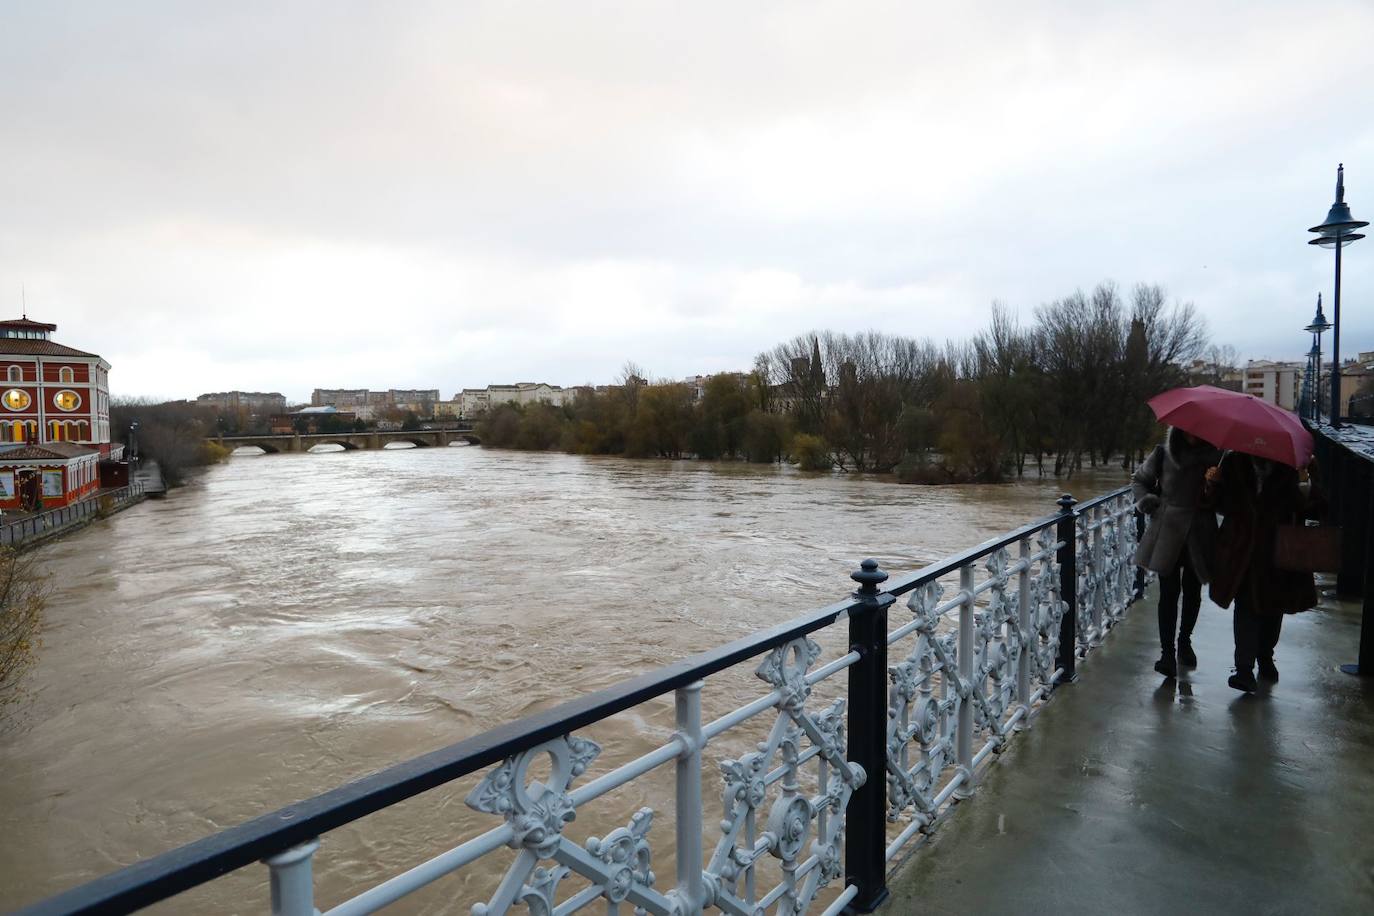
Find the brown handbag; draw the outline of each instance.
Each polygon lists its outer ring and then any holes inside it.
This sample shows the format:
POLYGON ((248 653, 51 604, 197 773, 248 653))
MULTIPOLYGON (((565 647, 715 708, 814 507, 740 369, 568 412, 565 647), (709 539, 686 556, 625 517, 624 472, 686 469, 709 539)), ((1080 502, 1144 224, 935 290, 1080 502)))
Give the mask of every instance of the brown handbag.
POLYGON ((1281 524, 1277 526, 1273 560, 1276 567, 1283 570, 1298 572, 1338 572, 1341 564, 1341 528, 1334 526, 1311 526, 1296 524, 1281 524))

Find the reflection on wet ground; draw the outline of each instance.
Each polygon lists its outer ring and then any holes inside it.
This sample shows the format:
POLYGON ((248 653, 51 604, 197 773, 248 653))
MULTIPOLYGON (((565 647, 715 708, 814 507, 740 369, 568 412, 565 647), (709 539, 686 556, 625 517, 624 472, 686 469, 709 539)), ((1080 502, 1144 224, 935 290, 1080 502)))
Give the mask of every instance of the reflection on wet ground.
MULTIPOLYGON (((847 593, 857 560, 872 555, 893 572, 909 570, 1050 512, 1064 483, 1048 479, 1003 486, 901 487, 886 480, 804 475, 785 467, 590 458, 455 447, 235 458, 163 501, 146 503, 40 550, 55 586, 26 721, 0 744, 5 839, 0 854, 0 902, 19 905, 399 761, 796 615, 847 593)), ((454 844, 488 822, 462 805, 464 781, 329 835, 317 860, 321 903, 328 905, 454 844)), ((671 701, 648 704, 594 729, 606 763, 622 762, 655 746, 672 733, 671 701)), ((249 869, 166 912, 261 910, 265 869, 249 869)), ((639 803, 670 808, 671 773, 607 796, 606 826, 621 823, 639 803)), ((444 913, 485 886, 485 874, 458 875, 397 911, 444 913)), ((724 673, 707 684, 705 714, 715 716, 759 693, 748 669, 724 673)), ((1120 470, 1075 480, 1071 488, 1088 495, 1118 485, 1120 470)), ((594 834, 598 815, 588 812, 577 828, 594 834)), ((667 818, 653 830, 672 836, 667 818)))
POLYGON ((1374 898, 1374 850, 1359 838, 1374 814, 1374 679, 1352 677, 1337 670, 1357 652, 1360 622, 1358 603, 1327 600, 1315 610, 1286 618, 1276 657, 1282 680, 1247 696, 1227 686, 1233 647, 1231 613, 1206 602, 1193 641, 1201 664, 1166 680, 1151 669, 1160 651, 1153 590, 1081 665, 1078 682, 1058 691, 1031 729, 1016 738, 983 780, 978 794, 960 807, 892 883, 893 897, 883 913, 951 914, 997 912, 1076 914, 1121 913, 1367 913, 1374 898))

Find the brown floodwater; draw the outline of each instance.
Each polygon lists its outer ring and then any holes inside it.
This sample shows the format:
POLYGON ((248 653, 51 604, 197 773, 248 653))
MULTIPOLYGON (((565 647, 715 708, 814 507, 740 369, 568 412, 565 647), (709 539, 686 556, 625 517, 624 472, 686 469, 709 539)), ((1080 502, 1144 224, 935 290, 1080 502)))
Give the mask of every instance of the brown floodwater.
MULTIPOLYGON (((873 555, 892 573, 911 570, 1051 511, 1066 483, 1049 478, 998 486, 905 487, 887 480, 803 474, 789 468, 726 463, 638 461, 456 447, 236 457, 161 501, 150 501, 38 550, 53 586, 38 660, 26 683, 32 696, 0 743, 0 908, 11 909, 395 763, 781 621, 846 595, 858 560, 873 555)), ((328 834, 316 859, 317 905, 327 908, 498 823, 462 804, 475 775, 328 834)), ((641 804, 658 809, 651 834, 659 889, 671 888, 672 774, 670 766, 600 799, 568 829, 580 839, 623 825, 641 804)), ((604 747, 596 773, 667 742, 673 729, 671 696, 623 714, 587 732, 604 747)), ((159 912, 262 912, 267 909, 266 868, 253 866, 159 908, 159 912)), ((498 854, 438 883, 387 912, 464 913, 492 887, 505 860, 498 854)), ((702 699, 708 720, 764 693, 750 665, 711 678, 702 699)), ((746 743, 731 731, 707 751, 707 825, 720 816, 717 761, 746 743)), ((1068 488, 1087 497, 1123 482, 1120 470, 1078 477, 1068 488)))

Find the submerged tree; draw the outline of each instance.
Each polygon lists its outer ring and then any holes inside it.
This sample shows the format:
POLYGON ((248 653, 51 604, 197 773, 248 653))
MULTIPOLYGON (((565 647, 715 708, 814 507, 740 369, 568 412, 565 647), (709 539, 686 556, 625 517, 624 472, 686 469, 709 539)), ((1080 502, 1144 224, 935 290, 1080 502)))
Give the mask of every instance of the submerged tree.
POLYGON ((18 553, 12 548, 0 548, 0 729, 4 728, 10 717, 9 713, 24 696, 23 678, 34 662, 39 641, 39 633, 48 593, 48 580, 37 572, 33 560, 18 553))

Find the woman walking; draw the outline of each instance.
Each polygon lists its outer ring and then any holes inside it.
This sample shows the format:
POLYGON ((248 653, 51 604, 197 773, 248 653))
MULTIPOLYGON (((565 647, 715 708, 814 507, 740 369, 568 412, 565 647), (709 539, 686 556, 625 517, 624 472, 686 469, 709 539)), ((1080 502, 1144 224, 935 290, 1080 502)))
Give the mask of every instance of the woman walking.
POLYGON ((1131 482, 1137 507, 1150 519, 1135 556, 1136 564, 1160 575, 1158 612, 1161 654, 1153 669, 1167 677, 1176 677, 1179 664, 1196 667, 1197 661, 1190 639, 1200 610, 1202 584, 1209 582, 1217 529, 1215 513, 1204 501, 1205 474, 1221 457, 1215 446, 1179 429, 1170 426, 1164 441, 1136 471, 1131 482), (1183 614, 1179 622, 1180 598, 1183 614))
POLYGON ((1218 536, 1214 576, 1210 586, 1210 598, 1223 609, 1234 603, 1233 619, 1235 673, 1227 681, 1233 688, 1249 693, 1257 690, 1256 667, 1260 679, 1277 682, 1280 677, 1273 657, 1285 615, 1313 608, 1318 600, 1312 573, 1280 569, 1274 560, 1279 525, 1302 523, 1312 501, 1301 489, 1298 471, 1291 466, 1236 452, 1227 452, 1219 466, 1206 473, 1223 521, 1218 536))

